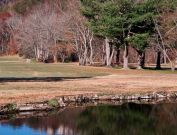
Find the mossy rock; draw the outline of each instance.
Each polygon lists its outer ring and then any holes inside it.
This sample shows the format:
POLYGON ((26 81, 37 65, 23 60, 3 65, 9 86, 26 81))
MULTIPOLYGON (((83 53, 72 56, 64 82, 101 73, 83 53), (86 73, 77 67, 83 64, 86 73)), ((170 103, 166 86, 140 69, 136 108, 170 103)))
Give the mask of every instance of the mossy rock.
POLYGON ((55 108, 59 106, 58 100, 56 99, 52 99, 48 101, 48 105, 51 107, 55 108))

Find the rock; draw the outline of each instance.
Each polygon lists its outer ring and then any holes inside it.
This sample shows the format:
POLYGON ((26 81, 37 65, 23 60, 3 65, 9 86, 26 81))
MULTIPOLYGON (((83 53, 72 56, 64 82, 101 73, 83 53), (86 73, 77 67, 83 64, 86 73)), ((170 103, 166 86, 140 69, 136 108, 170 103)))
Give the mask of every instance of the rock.
POLYGON ((66 105, 63 100, 63 98, 60 98, 58 102, 60 107, 65 107, 66 105))
POLYGON ((120 99, 119 95, 116 95, 112 97, 111 100, 120 100, 120 99))
POLYGON ((83 96, 81 95, 77 97, 76 98, 76 102, 78 103, 82 103, 84 100, 83 96))
POLYGON ((64 103, 60 103, 60 107, 65 107, 67 105, 64 103))
POLYGON ((166 98, 167 96, 160 94, 156 94, 157 98, 166 98))
POLYGON ((100 97, 99 95, 99 100, 103 100, 101 101, 106 100, 107 100, 107 96, 103 95, 101 95, 100 97))
POLYGON ((120 100, 124 100, 125 98, 125 96, 121 95, 119 96, 120 100))
POLYGON ((63 97, 63 102, 70 102, 70 101, 69 97, 63 97))
POLYGON ((174 93, 175 97, 176 99, 177 97, 177 93, 174 93))
POLYGON ((47 105, 49 104, 44 104, 46 103, 42 104, 36 104, 34 107, 38 110, 46 110, 51 108, 47 105))
POLYGON ((132 96, 126 96, 126 100, 131 100, 132 98, 132 96))
POLYGON ((89 102, 91 98, 89 97, 83 97, 83 102, 89 102))
POLYGON ((21 106, 17 109, 20 111, 31 111, 36 110, 32 105, 30 106, 21 106))
POLYGON ((122 100, 128 100, 129 96, 125 95, 125 97, 124 95, 122 100))
POLYGON ((51 108, 47 103, 43 103, 37 104, 39 103, 35 103, 31 104, 27 104, 18 106, 18 110, 22 112, 27 111, 34 111, 47 110, 51 109, 51 108))
POLYGON ((140 97, 140 95, 138 94, 134 95, 132 95, 131 98, 133 100, 138 100, 140 97))
POLYGON ((156 104, 159 103, 163 102, 162 103, 167 100, 163 98, 160 98, 156 100, 156 104))
POLYGON ((93 96, 92 99, 93 100, 99 100, 99 96, 97 94, 93 96))
POLYGON ((172 98, 174 94, 172 93, 168 93, 167 96, 167 98, 172 98))
POLYGON ((173 92, 170 93, 166 95, 168 96, 166 97, 171 98, 177 98, 177 93, 173 92))
POLYGON ((140 103, 146 103, 150 101, 148 98, 143 98, 145 99, 140 99, 140 103))
POLYGON ((72 96, 70 96, 68 100, 70 101, 68 102, 76 102, 76 97, 72 96))
POLYGON ((143 99, 148 99, 151 98, 147 95, 142 95, 138 98, 143 99))
POLYGON ((98 104, 98 102, 95 101, 94 104, 96 107, 98 104))
POLYGON ((157 98, 157 94, 155 93, 151 93, 153 94, 149 94, 149 99, 156 99, 157 98))

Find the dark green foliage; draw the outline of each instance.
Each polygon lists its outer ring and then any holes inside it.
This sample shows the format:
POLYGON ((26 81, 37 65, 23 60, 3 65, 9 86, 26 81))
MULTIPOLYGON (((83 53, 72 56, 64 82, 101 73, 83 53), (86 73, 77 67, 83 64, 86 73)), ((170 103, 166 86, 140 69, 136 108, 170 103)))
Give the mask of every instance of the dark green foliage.
POLYGON ((131 4, 126 0, 116 1, 102 0, 98 0, 86 1, 82 0, 83 8, 82 6, 82 11, 84 15, 88 18, 90 23, 90 27, 92 28, 96 35, 98 35, 104 37, 114 38, 123 33, 123 30, 126 29, 127 25, 127 19, 125 15, 131 8, 131 4))
POLYGON ((153 33, 154 31, 153 17, 157 14, 156 8, 156 4, 157 4, 155 0, 149 0, 142 2, 138 2, 127 0, 93 0, 91 1, 81 0, 82 4, 83 5, 81 9, 83 13, 88 19, 91 27, 95 33, 95 34, 103 37, 107 37, 113 40, 117 38, 117 44, 123 45, 129 36, 131 38, 127 41, 130 41, 137 50, 144 50, 147 45, 147 41, 149 34, 153 33))
POLYGON ((91 1, 85 0, 81 0, 82 6, 81 10, 84 16, 87 17, 89 22, 90 26, 95 33, 95 34, 103 37, 107 37, 111 39, 117 39, 118 44, 124 44, 127 39, 128 35, 130 37, 129 41, 132 43, 133 47, 140 51, 140 50, 143 51, 147 46, 147 42, 148 38, 151 34, 155 32, 154 30, 154 26, 153 19, 154 18, 162 12, 176 9, 177 1, 177 0, 169 0, 171 1, 163 0, 143 0, 141 1, 133 0, 89 0, 91 1))
POLYGON ((134 0, 111 0, 113 1, 107 0, 81 0, 82 6, 81 10, 84 16, 88 18, 88 19, 90 26, 95 33, 95 34, 103 37, 107 37, 113 40, 116 39, 118 44, 122 45, 125 44, 125 41, 129 41, 137 51, 139 51, 143 52, 147 46, 149 36, 155 32, 153 18, 157 17, 161 12, 168 11, 172 11, 176 9, 177 1, 177 0, 169 0, 171 1, 163 0, 144 0, 140 1, 134 0), (127 40, 128 36, 131 39, 127 40))
POLYGON ((14 7, 15 11, 20 14, 24 14, 35 5, 39 4, 40 3, 45 1, 43 0, 25 0, 18 2, 14 7))
POLYGON ((145 49, 148 45, 149 34, 148 33, 145 33, 141 34, 135 34, 131 37, 126 39, 133 47, 134 48, 139 52, 144 52, 145 49))

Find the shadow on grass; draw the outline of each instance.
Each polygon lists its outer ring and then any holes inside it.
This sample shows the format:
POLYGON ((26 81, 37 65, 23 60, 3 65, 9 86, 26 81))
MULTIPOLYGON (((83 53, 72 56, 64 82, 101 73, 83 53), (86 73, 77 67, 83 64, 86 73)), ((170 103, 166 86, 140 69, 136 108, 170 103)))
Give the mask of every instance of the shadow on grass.
POLYGON ((92 78, 90 77, 31 77, 27 78, 13 77, 3 77, 5 78, 0 78, 0 83, 9 82, 52 82, 63 81, 77 79, 83 79, 92 78))
MULTIPOLYGON (((172 71, 171 68, 164 67, 159 69, 152 67, 144 67, 144 69, 148 70, 152 70, 165 71, 172 71)), ((177 71, 177 69, 174 70, 177 71)))
MULTIPOLYGON (((155 67, 145 67, 142 69, 152 71, 162 71, 163 73, 163 71, 167 73, 175 73, 173 72, 177 73, 177 67, 174 72, 173 70, 172 72, 171 68, 167 67, 163 67, 159 69, 158 69, 155 67)), ((129 65, 129 69, 133 70, 137 70, 137 66, 129 65)), ((123 67, 118 66, 120 67, 112 67, 116 69, 120 69, 123 67)))

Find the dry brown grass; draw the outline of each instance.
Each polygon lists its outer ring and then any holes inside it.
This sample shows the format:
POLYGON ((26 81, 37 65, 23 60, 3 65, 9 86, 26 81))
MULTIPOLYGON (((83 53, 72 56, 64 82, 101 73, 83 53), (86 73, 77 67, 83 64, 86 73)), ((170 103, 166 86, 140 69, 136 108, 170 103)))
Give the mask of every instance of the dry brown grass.
POLYGON ((126 94, 137 93, 141 93, 157 91, 177 91, 177 74, 165 74, 157 72, 141 70, 142 71, 134 70, 118 70, 107 68, 83 67, 95 71, 100 71, 111 74, 106 76, 100 76, 84 79, 79 79, 67 80, 52 82, 5 82, 0 85, 0 104, 16 102, 17 103, 31 102, 38 101, 42 101, 50 99, 58 96, 65 95, 91 94, 118 94, 122 93, 126 94))

